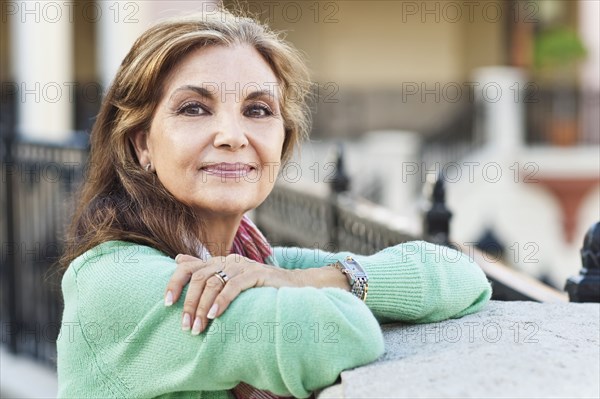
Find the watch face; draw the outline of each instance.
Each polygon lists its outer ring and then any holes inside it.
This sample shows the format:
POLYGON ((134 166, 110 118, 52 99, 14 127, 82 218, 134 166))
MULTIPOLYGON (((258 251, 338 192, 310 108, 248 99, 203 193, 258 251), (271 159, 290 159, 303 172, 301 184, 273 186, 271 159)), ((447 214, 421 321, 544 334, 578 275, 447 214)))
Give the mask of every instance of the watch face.
POLYGON ((365 273, 361 266, 353 259, 349 257, 350 258, 347 258, 345 262, 348 268, 352 270, 354 273, 359 274, 365 274, 365 273))
POLYGON ((351 287, 352 293, 359 298, 364 301, 366 298, 366 294, 368 287, 368 278, 365 271, 359 263, 352 258, 353 257, 348 256, 343 262, 344 271, 348 276, 351 287))

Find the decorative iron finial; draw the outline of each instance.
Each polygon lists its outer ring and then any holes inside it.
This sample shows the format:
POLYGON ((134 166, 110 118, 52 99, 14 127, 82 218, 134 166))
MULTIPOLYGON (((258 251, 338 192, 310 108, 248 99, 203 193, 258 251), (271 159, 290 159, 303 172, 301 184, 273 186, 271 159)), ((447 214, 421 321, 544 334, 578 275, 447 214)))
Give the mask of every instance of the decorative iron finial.
POLYGON ((431 196, 431 208, 426 212, 424 222, 424 234, 426 239, 431 242, 442 245, 450 246, 450 220, 452 216, 452 212, 449 211, 445 203, 445 183, 442 174, 439 174, 437 179, 434 184, 431 196))
POLYGON ((335 172, 330 182, 330 186, 333 192, 338 194, 349 190, 350 186, 350 178, 346 173, 344 169, 344 148, 342 143, 338 143, 336 151, 336 167, 335 172))
POLYGON ((590 227, 584 238, 583 245, 581 252, 582 268, 579 275, 570 277, 567 281, 565 289, 568 293, 571 302, 600 302, 600 222, 597 222, 590 227))

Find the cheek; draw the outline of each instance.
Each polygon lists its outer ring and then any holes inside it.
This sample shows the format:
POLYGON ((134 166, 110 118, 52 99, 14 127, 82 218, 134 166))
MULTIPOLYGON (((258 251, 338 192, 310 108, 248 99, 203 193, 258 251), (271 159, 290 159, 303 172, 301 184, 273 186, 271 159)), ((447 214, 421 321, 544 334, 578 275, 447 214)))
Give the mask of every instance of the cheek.
POLYGON ((285 140, 285 132, 281 131, 281 133, 272 138, 271 142, 272 142, 271 146, 272 150, 271 149, 272 156, 276 161, 280 161, 283 154, 283 148, 285 140))
POLYGON ((284 138, 284 133, 278 129, 265 129, 263 130, 258 130, 252 133, 250 137, 252 137, 251 142, 252 147, 253 147, 262 163, 268 162, 272 163, 275 162, 279 162, 281 158, 284 138))
POLYGON ((197 129, 192 129, 188 126, 181 127, 165 125, 161 126, 161 131, 156 130, 153 140, 153 157, 156 161, 157 167, 161 167, 169 169, 177 169, 194 166, 200 152, 204 150, 209 143, 204 139, 205 135, 197 133, 197 129))

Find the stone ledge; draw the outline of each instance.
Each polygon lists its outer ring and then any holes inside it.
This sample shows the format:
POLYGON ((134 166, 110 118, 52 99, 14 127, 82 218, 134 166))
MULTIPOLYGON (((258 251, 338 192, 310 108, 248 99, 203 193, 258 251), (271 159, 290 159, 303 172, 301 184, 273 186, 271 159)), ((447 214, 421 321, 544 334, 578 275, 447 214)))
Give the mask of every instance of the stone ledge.
POLYGON ((318 395, 318 399, 335 398, 497 398, 540 397, 599 398, 600 394, 600 304, 513 302, 491 301, 481 312, 458 319, 422 325, 391 324, 382 326, 386 344, 386 352, 376 363, 343 372, 341 384, 327 388, 318 395))

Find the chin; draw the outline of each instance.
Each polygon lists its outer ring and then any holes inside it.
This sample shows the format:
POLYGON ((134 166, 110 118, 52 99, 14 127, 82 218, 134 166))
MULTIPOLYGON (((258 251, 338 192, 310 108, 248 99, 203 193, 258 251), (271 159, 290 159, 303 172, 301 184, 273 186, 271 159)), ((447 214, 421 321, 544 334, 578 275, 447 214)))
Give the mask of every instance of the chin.
POLYGON ((210 214, 213 216, 239 216, 257 207, 263 201, 249 200, 244 200, 244 198, 236 197, 232 195, 229 199, 216 199, 213 201, 204 201, 200 204, 196 204, 196 208, 201 212, 210 214))
POLYGON ((239 216, 244 214, 250 210, 255 208, 253 207, 242 207, 233 205, 231 206, 221 206, 214 208, 210 208, 209 210, 212 215, 225 217, 226 216, 239 216))
POLYGON ((186 199, 182 199, 200 212, 212 216, 229 216, 240 215, 259 206, 268 196, 272 187, 259 187, 255 184, 247 184, 216 185, 208 187, 205 186, 191 191, 186 199))

